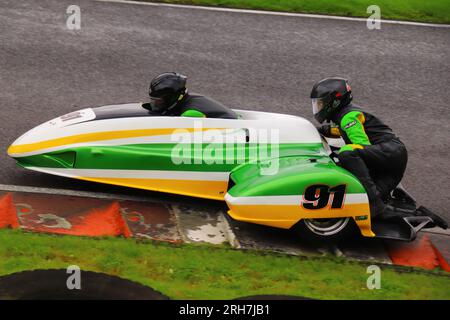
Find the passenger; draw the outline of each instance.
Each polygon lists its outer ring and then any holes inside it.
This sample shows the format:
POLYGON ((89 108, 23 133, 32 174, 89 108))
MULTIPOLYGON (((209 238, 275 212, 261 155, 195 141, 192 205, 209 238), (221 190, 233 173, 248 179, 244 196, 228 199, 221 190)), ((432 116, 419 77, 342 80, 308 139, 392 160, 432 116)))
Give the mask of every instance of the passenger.
POLYGON ((388 219, 403 216, 385 202, 390 193, 400 182, 404 174, 407 163, 407 151, 405 146, 387 125, 370 113, 353 104, 351 88, 345 79, 339 78, 328 78, 315 83, 311 93, 314 117, 321 125, 325 120, 333 122, 335 126, 325 125, 318 129, 322 134, 328 137, 342 137, 346 144, 339 151, 338 159, 341 165, 357 177, 366 190, 370 204, 372 218, 388 219))

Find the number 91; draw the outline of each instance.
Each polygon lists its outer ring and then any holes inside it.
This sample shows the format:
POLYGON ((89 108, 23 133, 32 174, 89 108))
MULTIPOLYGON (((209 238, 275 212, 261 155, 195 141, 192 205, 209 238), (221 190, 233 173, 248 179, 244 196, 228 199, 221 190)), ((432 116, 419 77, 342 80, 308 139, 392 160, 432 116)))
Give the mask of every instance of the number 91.
POLYGON ((346 187, 346 185, 344 184, 333 187, 326 185, 317 184, 307 187, 304 192, 303 197, 302 206, 306 209, 312 210, 325 208, 329 205, 331 197, 331 209, 338 209, 342 208, 344 202, 346 187))

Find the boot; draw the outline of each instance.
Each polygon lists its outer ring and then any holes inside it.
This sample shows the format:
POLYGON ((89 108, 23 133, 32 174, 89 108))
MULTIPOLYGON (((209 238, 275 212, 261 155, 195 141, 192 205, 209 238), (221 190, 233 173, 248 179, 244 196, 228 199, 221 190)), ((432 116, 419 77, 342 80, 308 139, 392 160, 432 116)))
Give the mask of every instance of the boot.
POLYGON ((385 205, 382 212, 379 213, 376 217, 376 219, 383 220, 396 220, 407 217, 415 216, 416 214, 416 210, 401 209, 394 207, 390 205, 385 205))
POLYGON ((387 205, 384 203, 376 186, 371 179, 369 180, 363 179, 359 179, 359 180, 364 187, 368 196, 369 201, 371 218, 374 218, 380 215, 384 212, 386 211, 386 209, 387 205))

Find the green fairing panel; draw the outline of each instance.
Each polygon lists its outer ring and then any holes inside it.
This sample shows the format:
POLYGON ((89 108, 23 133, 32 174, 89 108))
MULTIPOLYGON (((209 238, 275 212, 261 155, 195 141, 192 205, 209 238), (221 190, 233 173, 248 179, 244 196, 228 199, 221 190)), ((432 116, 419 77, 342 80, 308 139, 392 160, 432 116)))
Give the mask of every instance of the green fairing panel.
POLYGON ((225 149, 223 145, 199 144, 185 145, 168 143, 170 144, 147 144, 116 146, 102 146, 73 148, 62 151, 17 158, 19 165, 26 167, 95 169, 147 170, 170 170, 193 171, 218 171, 222 172, 229 171, 239 165, 250 161, 255 155, 259 155, 261 159, 294 155, 316 156, 324 153, 322 144, 281 144, 277 153, 269 147, 264 150, 253 144, 237 144, 230 148, 225 149))
POLYGON ((358 180, 346 170, 336 165, 330 158, 326 157, 316 158, 313 163, 310 157, 292 157, 279 158, 278 171, 275 175, 261 175, 261 164, 254 163, 242 165, 234 169, 231 174, 231 178, 235 185, 227 192, 235 197, 297 195, 301 194, 308 186, 316 184, 323 184, 331 186, 336 186, 342 184, 347 184, 347 193, 365 193, 365 190, 358 180))

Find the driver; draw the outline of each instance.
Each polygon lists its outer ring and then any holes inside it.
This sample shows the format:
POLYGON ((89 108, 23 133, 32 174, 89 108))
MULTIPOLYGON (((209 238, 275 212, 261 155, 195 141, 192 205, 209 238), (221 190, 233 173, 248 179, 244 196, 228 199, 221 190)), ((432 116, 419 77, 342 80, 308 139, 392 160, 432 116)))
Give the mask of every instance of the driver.
POLYGON ((347 81, 341 78, 327 78, 316 83, 311 92, 314 117, 321 125, 325 120, 333 122, 336 126, 324 125, 319 128, 319 132, 328 137, 342 137, 346 144, 339 151, 338 158, 341 165, 357 177, 366 190, 369 200, 372 218, 383 219, 390 219, 404 215, 411 216, 412 214, 401 214, 393 207, 385 203, 390 193, 400 182, 404 174, 407 164, 407 151, 405 146, 389 127, 376 117, 352 103, 352 94, 351 89, 347 81))
POLYGON ((142 106, 158 115, 172 116, 195 117, 234 119, 238 118, 237 114, 232 110, 212 99, 201 95, 188 93, 186 86, 187 77, 181 74, 173 72, 167 72, 159 75, 151 80, 149 91, 150 101, 142 106))

